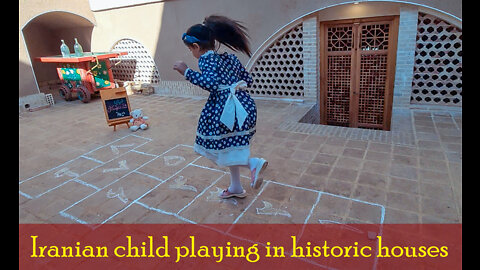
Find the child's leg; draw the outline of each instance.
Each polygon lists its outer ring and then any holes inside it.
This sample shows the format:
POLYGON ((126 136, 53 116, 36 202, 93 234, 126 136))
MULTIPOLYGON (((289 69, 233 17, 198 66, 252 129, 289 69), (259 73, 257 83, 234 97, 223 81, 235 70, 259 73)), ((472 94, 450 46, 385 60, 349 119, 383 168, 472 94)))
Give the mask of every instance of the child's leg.
POLYGON ((263 174, 266 167, 267 167, 268 163, 265 159, 261 158, 250 158, 249 161, 249 167, 251 174, 251 181, 250 186, 255 189, 258 189, 261 185, 263 181, 263 174))
POLYGON ((257 165, 260 159, 258 158, 249 158, 249 168, 251 172, 257 165))
POLYGON ((228 190, 231 193, 241 193, 243 192, 243 188, 240 182, 240 172, 239 170, 240 166, 230 166, 229 169, 230 169, 231 177, 231 182, 229 187, 228 190))
POLYGON ((241 167, 247 168, 251 171, 255 168, 257 164, 260 159, 258 158, 249 158, 249 163, 246 165, 238 165, 241 167))

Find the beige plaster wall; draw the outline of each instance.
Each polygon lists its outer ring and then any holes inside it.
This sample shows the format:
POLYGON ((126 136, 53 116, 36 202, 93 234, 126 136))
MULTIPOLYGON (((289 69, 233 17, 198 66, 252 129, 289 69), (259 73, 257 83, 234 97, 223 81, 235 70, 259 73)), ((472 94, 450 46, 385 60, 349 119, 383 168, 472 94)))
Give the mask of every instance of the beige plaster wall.
MULTIPOLYGON (((399 7, 406 4, 389 1, 374 1, 362 2, 358 5, 353 5, 351 0, 347 5, 344 0, 242 0, 172 0, 93 12, 91 11, 87 0, 72 1, 68 2, 56 0, 21 0, 19 4, 20 8, 19 29, 20 33, 27 22, 40 14, 53 10, 63 10, 82 16, 95 24, 92 33, 91 47, 92 51, 103 51, 110 50, 117 41, 124 38, 131 38, 141 43, 146 47, 158 66, 161 80, 183 80, 183 76, 172 70, 172 63, 177 60, 184 60, 190 67, 197 68, 197 63, 180 39, 181 35, 191 25, 202 22, 205 17, 211 14, 221 14, 243 22, 249 30, 252 52, 254 52, 275 33, 291 22, 315 11, 320 11, 317 15, 323 20, 341 19, 373 15, 377 16, 399 14, 399 7)), ((462 2, 449 0, 430 1, 426 0, 412 0, 411 3, 418 4, 418 8, 443 18, 457 25, 461 23, 462 2)), ((27 52, 21 34, 19 34, 19 71, 21 75, 19 81, 19 95, 22 96, 38 92, 27 52)), ((248 57, 238 54, 243 64, 248 64, 248 57)))
MULTIPOLYGON (((311 12, 319 10, 318 16, 322 20, 332 20, 367 16, 398 15, 401 3, 385 1, 374 1, 362 2, 358 5, 349 4, 338 5, 346 1, 336 0, 319 1, 315 0, 245 0, 241 1, 229 0, 175 0, 96 12, 94 12, 98 24, 93 31, 92 50, 99 50, 110 49, 117 40, 128 37, 138 41, 148 48, 159 69, 161 80, 184 80, 181 76, 172 69, 172 63, 177 60, 183 60, 190 66, 196 68, 197 63, 180 39, 181 35, 191 25, 202 22, 205 17, 211 14, 221 14, 243 22, 248 29, 251 40, 252 53, 256 51, 270 36, 290 22, 311 12)), ((461 18, 461 1, 435 1, 435 8, 452 14, 461 18)), ((238 54, 243 64, 248 64, 248 57, 238 54)), ((411 1, 424 5, 431 5, 432 1, 411 1)))
MULTIPOLYGON (((32 65, 23 35, 23 29, 38 16, 53 11, 63 11, 81 16, 90 21, 91 23, 96 24, 95 18, 87 0, 64 1, 58 0, 20 0, 19 3, 19 97, 40 93, 39 92, 35 76, 32 69, 32 65)), ((52 24, 61 24, 62 22, 57 22, 53 21, 52 24)))
POLYGON ((133 39, 144 45, 146 49, 150 52, 153 58, 159 39, 159 34, 162 26, 162 22, 164 3, 152 3, 154 4, 141 5, 95 12, 95 17, 100 23, 94 29, 92 35, 92 51, 110 51, 116 42, 124 38, 128 38, 133 39))

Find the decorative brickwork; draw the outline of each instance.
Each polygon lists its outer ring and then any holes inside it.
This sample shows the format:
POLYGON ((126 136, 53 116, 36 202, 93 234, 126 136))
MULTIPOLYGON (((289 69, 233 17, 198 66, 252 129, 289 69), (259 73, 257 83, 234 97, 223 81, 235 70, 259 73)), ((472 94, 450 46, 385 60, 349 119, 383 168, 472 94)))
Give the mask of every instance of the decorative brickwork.
POLYGON ((281 97, 303 99, 304 93, 304 74, 303 43, 303 28, 301 23, 286 33, 279 37, 278 40, 265 50, 252 67, 250 71, 254 81, 253 85, 247 90, 254 96, 281 97))
POLYGON ((125 51, 129 53, 127 55, 121 56, 117 59, 112 59, 113 64, 117 63, 121 59, 120 63, 112 68, 114 78, 124 81, 134 81, 154 84, 158 84, 160 81, 158 69, 153 59, 148 53, 146 48, 140 43, 131 39, 122 39, 116 43, 112 50, 113 51, 125 51))
POLYGON ((434 16, 422 13, 418 14, 418 28, 415 55, 414 75, 413 76, 411 102, 413 104, 434 104, 460 106, 462 105, 462 30, 434 16))

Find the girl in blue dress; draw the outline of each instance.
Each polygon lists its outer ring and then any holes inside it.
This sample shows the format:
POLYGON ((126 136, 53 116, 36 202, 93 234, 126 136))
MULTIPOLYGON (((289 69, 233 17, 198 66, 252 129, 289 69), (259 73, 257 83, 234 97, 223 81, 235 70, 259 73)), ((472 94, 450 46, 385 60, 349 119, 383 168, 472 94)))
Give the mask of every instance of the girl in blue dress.
POLYGON ((262 158, 250 158, 250 142, 256 131, 257 112, 255 102, 246 91, 240 89, 251 85, 253 81, 250 75, 234 54, 224 53, 220 54, 215 51, 215 42, 222 44, 235 51, 241 52, 251 56, 248 40, 245 27, 238 22, 223 16, 212 15, 206 18, 202 24, 192 25, 181 38, 194 57, 198 59, 199 72, 192 70, 182 61, 177 61, 172 67, 192 83, 210 92, 208 99, 199 118, 194 148, 197 153, 208 158, 221 167, 229 167, 231 174, 230 186, 218 195, 222 198, 236 197, 241 198, 246 197, 246 193, 240 182, 240 167, 247 167, 251 173, 251 186, 257 190, 261 185, 263 180, 263 173, 269 162, 262 158))

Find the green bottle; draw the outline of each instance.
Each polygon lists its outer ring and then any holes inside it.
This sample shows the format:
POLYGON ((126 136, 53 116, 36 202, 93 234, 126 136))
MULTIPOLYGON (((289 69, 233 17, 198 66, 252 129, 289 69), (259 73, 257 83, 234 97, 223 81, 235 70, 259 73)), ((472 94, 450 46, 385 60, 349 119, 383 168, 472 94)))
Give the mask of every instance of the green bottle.
POLYGON ((75 55, 78 57, 83 55, 83 49, 82 47, 78 42, 77 38, 75 38, 75 42, 74 47, 75 55))
POLYGON ((61 53, 63 58, 64 57, 70 57, 70 51, 68 47, 65 43, 64 40, 61 40, 62 43, 60 47, 61 53))

